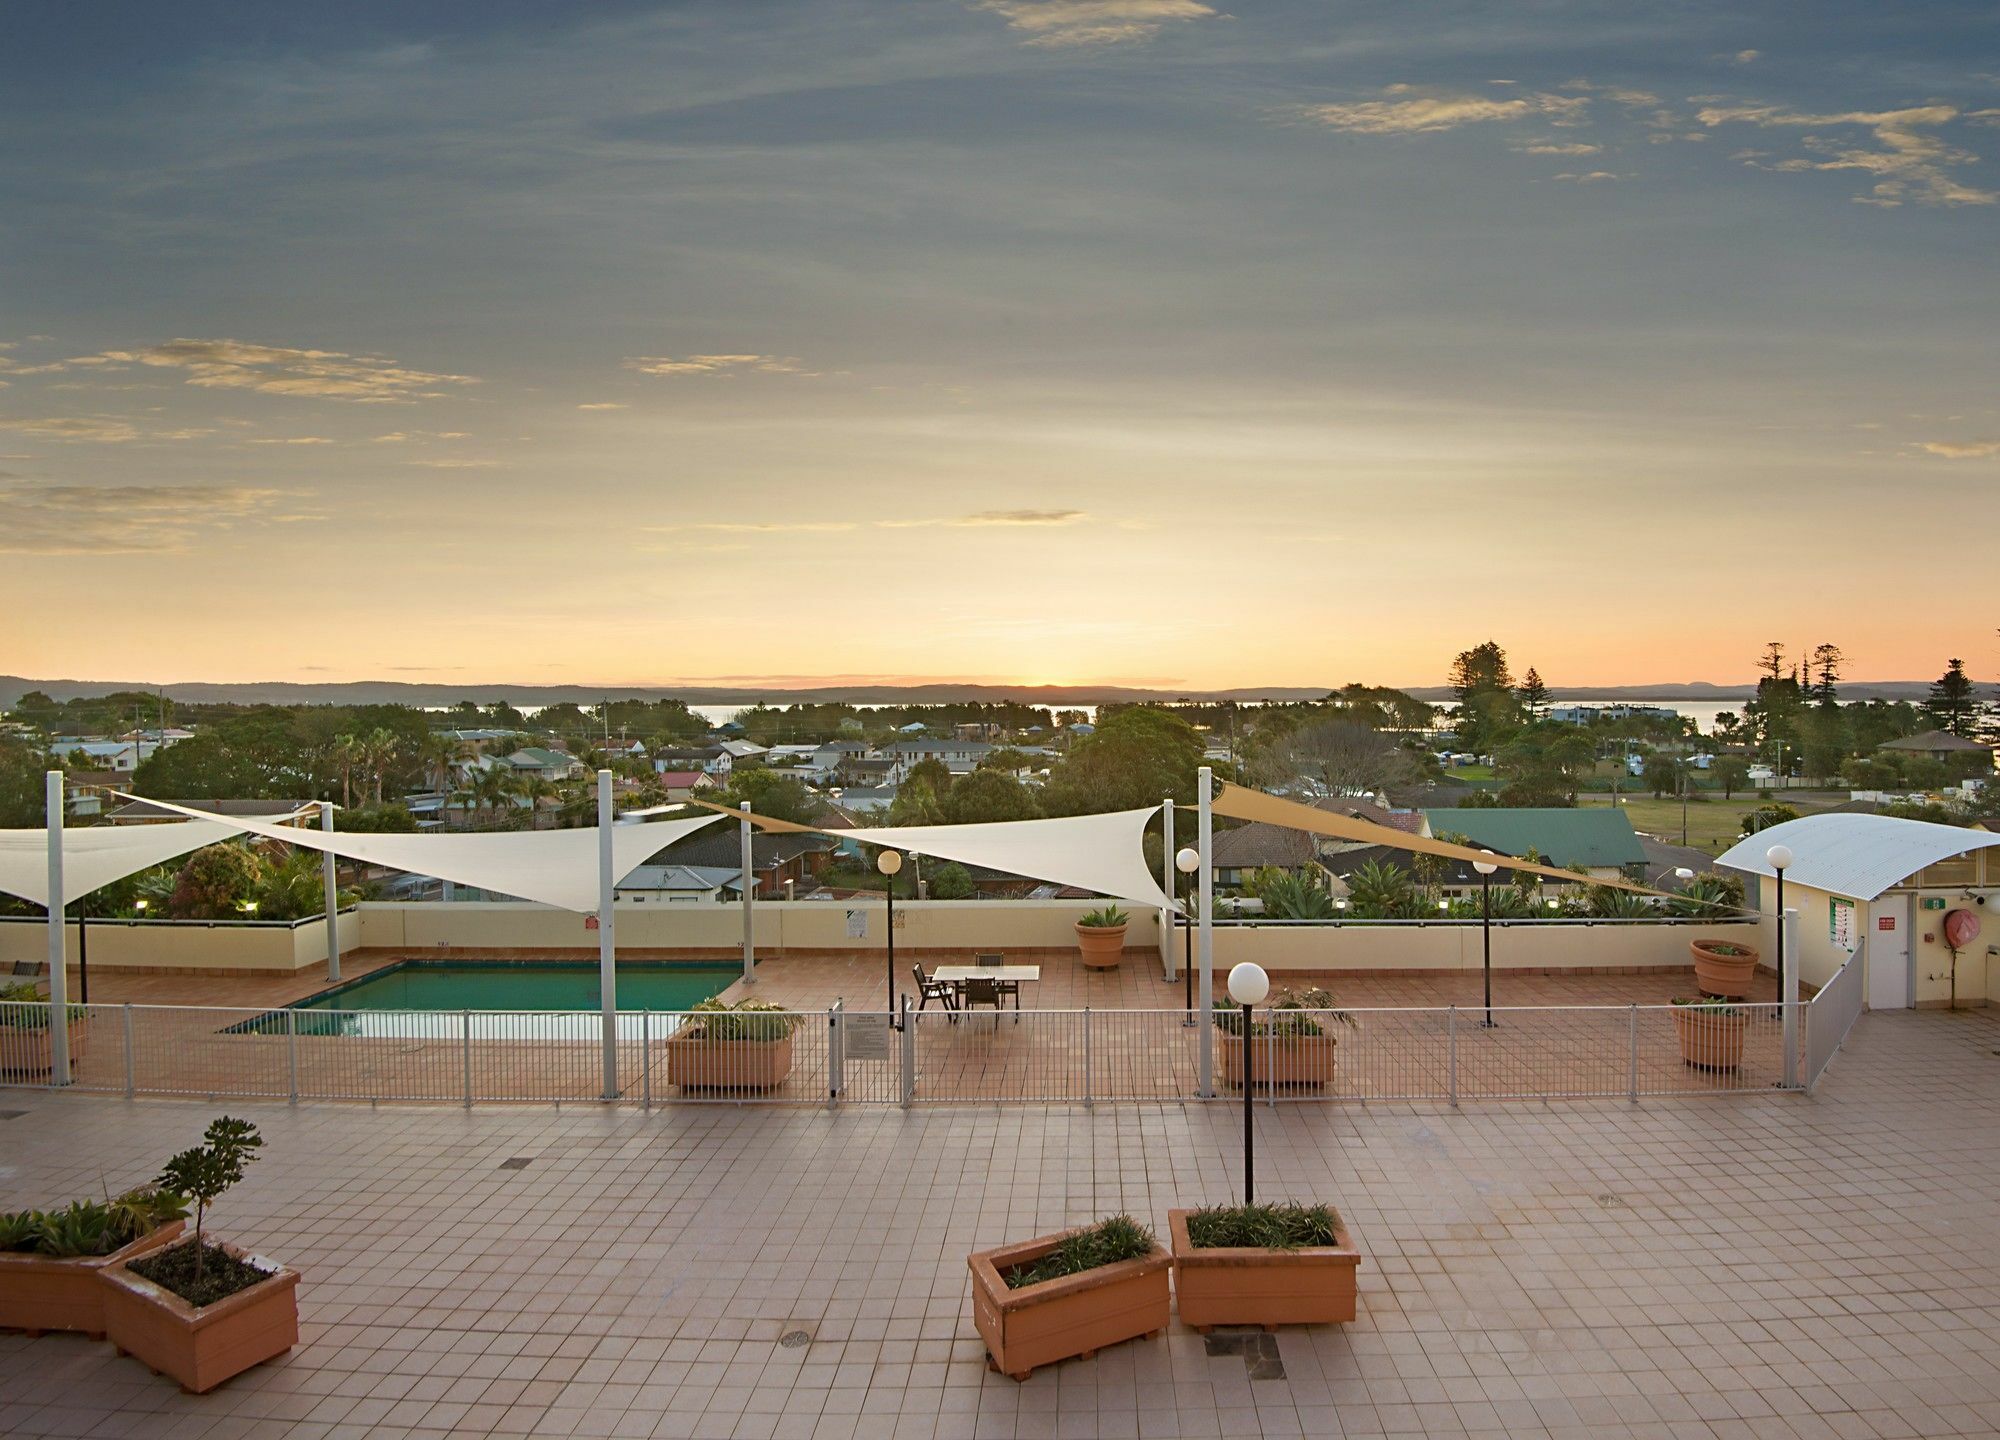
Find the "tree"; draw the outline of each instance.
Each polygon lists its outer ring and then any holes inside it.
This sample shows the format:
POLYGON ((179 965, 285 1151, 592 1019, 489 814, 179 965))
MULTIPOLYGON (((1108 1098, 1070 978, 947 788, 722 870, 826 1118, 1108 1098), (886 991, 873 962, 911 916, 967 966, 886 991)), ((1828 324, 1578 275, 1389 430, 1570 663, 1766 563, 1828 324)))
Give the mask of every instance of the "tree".
POLYGON ((1963 660, 1955 658, 1949 661, 1946 671, 1930 688, 1924 708, 1937 727, 1961 738, 1970 738, 1975 723, 1977 710, 1972 683, 1966 675, 1963 660))
POLYGON ((1806 713, 1799 722, 1803 773, 1823 780, 1838 776, 1850 751, 1850 728, 1842 711, 1836 706, 1826 706, 1823 702, 1820 706, 1806 713))
POLYGON ((948 862, 933 872, 928 882, 929 898, 941 900, 970 899, 975 895, 975 887, 967 868, 956 862, 948 862))
POLYGON ((370 833, 414 833, 417 827, 413 814, 403 805, 398 803, 341 810, 335 813, 335 830, 343 832, 370 833))
POLYGON ((1644 783, 1657 800, 1670 792, 1678 793, 1681 782, 1681 763, 1676 757, 1657 752, 1647 760, 1644 772, 1644 783))
POLYGON ((944 796, 941 803, 946 822, 956 824, 1027 820, 1035 818, 1041 813, 1034 793, 1005 771, 981 769, 959 778, 944 796))
POLYGON ((1752 835, 1778 824, 1798 819, 1800 813, 1792 807, 1781 803, 1766 804, 1741 818, 1742 831, 1747 835, 1752 835))
POLYGON ((197 851, 180 867, 167 908, 168 918, 188 920, 240 919, 245 905, 256 897, 264 868, 258 856, 244 844, 231 842, 211 845, 197 851))
POLYGON ((1505 652, 1495 641, 1489 640, 1457 655, 1449 671, 1449 683, 1459 704, 1455 726, 1461 745, 1475 753, 1489 748, 1496 738, 1518 723, 1519 711, 1505 652))
POLYGON ((1808 689, 1809 698, 1822 709, 1832 710, 1838 706, 1837 686, 1844 657, 1839 647, 1830 643, 1822 643, 1814 648, 1811 665, 1814 678, 1808 689))
POLYGON ((953 777, 947 766, 940 760, 934 757, 926 757, 911 768, 904 778, 904 784, 919 782, 928 786, 934 796, 943 797, 952 787, 953 777))
POLYGON ((224 1116, 212 1121, 204 1135, 205 1144, 176 1154, 166 1163, 156 1182, 163 1189, 195 1201, 196 1223, 193 1246, 194 1282, 198 1287, 202 1279, 205 1248, 203 1229, 206 1209, 222 1194, 242 1180, 246 1166, 256 1158, 254 1153, 263 1143, 254 1124, 224 1116))
POLYGON ((888 823, 893 826, 935 825, 945 823, 945 813, 935 793, 926 781, 919 779, 907 781, 900 786, 888 812, 888 823))
POLYGON ((1736 789, 1744 787, 1748 781, 1748 763, 1736 756, 1720 756, 1713 762, 1711 773, 1716 783, 1723 787, 1725 799, 1731 799, 1736 789))
POLYGON ((1549 701, 1548 688, 1534 667, 1529 667, 1518 691, 1518 699, 1530 720, 1541 720, 1549 701))
POLYGON ((1344 719, 1325 719, 1308 723, 1291 730, 1259 765, 1269 780, 1280 785, 1299 779, 1311 779, 1333 795, 1369 792, 1410 779, 1413 770, 1407 752, 1392 739, 1367 725, 1344 719))
POLYGON ((755 814, 769 818, 809 825, 817 823, 823 806, 820 798, 799 779, 767 768, 752 767, 734 770, 728 785, 714 797, 715 802, 735 809, 746 799, 755 814))
POLYGON ((0 828, 36 829, 46 825, 45 774, 51 765, 34 747, 8 738, 0 738, 0 828))
POLYGON ((1152 807, 1165 797, 1187 805, 1194 802, 1197 772, 1202 762, 1203 746, 1186 719, 1159 710, 1137 706, 1122 709, 1102 721, 1094 734, 1076 741, 1065 760, 1055 767, 1044 790, 1046 811, 1056 815, 1084 814, 1152 807))

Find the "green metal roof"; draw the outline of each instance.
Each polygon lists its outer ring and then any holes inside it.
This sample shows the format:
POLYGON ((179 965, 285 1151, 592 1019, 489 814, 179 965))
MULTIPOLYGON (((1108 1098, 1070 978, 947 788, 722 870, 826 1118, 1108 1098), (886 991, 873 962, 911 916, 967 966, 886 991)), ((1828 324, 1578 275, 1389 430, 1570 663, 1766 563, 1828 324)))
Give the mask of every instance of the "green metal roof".
POLYGON ((1429 809, 1424 812, 1432 834, 1455 833, 1465 835, 1472 844, 1520 859, 1532 848, 1551 865, 1574 869, 1643 866, 1647 858, 1625 812, 1607 807, 1586 809, 1540 808, 1473 808, 1429 809))

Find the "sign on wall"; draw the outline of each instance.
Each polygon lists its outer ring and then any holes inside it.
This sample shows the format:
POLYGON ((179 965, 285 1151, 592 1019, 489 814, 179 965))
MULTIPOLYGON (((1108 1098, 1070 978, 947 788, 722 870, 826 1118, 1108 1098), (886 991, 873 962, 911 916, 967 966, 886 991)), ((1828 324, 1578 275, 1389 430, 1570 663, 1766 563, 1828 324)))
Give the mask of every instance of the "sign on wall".
POLYGON ((1829 937, 1833 945, 1850 954, 1854 953, 1858 947, 1858 930, 1856 906, 1852 901, 1833 896, 1829 902, 1829 937))
POLYGON ((863 909, 848 909, 846 913, 846 934, 848 938, 865 938, 868 932, 867 921, 867 911, 863 909))

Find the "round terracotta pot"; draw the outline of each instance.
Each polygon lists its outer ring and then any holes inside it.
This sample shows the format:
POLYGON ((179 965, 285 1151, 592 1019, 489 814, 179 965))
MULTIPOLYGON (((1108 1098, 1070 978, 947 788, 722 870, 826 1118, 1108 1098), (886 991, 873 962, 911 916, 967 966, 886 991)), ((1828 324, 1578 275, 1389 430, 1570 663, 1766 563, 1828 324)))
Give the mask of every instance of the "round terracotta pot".
POLYGON ((1717 1011, 1691 1006, 1678 1006, 1673 1013, 1684 1063, 1694 1068, 1712 1072, 1733 1072, 1741 1066, 1748 1017, 1742 1012, 1717 1011))
POLYGON ((1695 940, 1690 945, 1698 987, 1706 994, 1739 999, 1748 994, 1759 962, 1759 953, 1755 948, 1730 942, 1695 940))
POLYGON ((1114 927, 1092 927, 1078 924, 1074 927, 1077 934, 1082 963, 1087 967, 1101 969, 1114 967, 1120 963, 1127 926, 1122 924, 1114 927))

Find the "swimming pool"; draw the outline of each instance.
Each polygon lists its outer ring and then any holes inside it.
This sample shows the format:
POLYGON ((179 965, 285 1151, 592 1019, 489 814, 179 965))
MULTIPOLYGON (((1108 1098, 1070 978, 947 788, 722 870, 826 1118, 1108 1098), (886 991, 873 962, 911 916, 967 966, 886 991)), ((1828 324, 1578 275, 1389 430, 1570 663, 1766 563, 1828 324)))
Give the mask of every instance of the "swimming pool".
MULTIPOLYGON (((304 1036, 354 1036, 422 1040, 455 1037, 593 1042, 601 1033, 598 965, 591 962, 543 962, 406 960, 229 1028, 234 1032, 271 1034, 294 1030, 304 1036)), ((674 1018, 645 1019, 640 1012, 680 1012, 720 993, 741 976, 740 966, 621 960, 617 968, 618 1033, 624 1039, 663 1038, 679 1026, 674 1018)))
MULTIPOLYGON (((333 1011, 596 1011, 600 1008, 599 967, 595 962, 543 962, 407 960, 295 1003, 293 1009, 333 1011)), ((743 974, 740 966, 628 961, 618 963, 616 994, 620 1011, 680 1011, 720 993, 743 974)))

